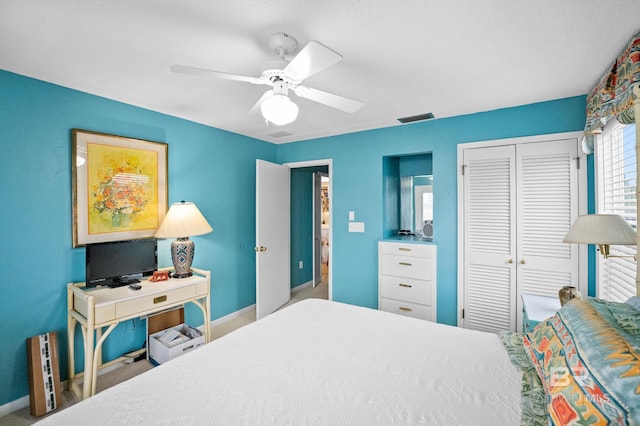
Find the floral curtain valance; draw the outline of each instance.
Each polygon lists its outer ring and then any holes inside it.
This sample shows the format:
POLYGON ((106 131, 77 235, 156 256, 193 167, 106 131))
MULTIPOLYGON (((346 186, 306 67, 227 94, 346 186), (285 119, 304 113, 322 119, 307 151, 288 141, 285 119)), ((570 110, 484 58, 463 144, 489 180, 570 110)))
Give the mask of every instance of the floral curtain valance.
POLYGON ((616 116, 621 123, 628 124, 634 124, 634 118, 633 103, 634 99, 632 87, 640 82, 640 32, 631 39, 620 53, 611 67, 601 78, 587 97, 585 134, 589 135, 596 129, 602 127, 602 120, 610 116, 616 116))

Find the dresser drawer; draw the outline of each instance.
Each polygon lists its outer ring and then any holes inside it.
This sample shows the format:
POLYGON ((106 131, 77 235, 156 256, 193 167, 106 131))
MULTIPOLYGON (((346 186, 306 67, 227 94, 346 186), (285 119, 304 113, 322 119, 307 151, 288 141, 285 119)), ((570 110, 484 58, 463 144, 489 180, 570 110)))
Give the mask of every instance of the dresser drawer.
POLYGON ((435 317, 433 307, 429 306, 420 305, 412 303, 383 298, 379 299, 379 310, 416 318, 425 320, 434 321, 435 317))
POLYGON ((380 273, 384 275, 391 275, 426 280, 431 281, 434 266, 433 259, 392 255, 382 255, 380 258, 380 273))
POLYGON ((433 305, 433 289, 431 283, 427 281, 384 275, 380 277, 380 297, 381 297, 427 305, 433 305))
POLYGON ((431 257, 435 255, 436 250, 436 246, 425 244, 412 244, 389 242, 379 242, 379 253, 384 254, 398 255, 414 257, 431 257))
POLYGON ((116 303, 115 306, 115 312, 116 318, 121 318, 136 314, 143 313, 150 310, 155 310, 159 307, 172 305, 193 297, 197 295, 197 285, 191 285, 183 287, 172 289, 165 292, 159 292, 145 297, 141 297, 116 303))

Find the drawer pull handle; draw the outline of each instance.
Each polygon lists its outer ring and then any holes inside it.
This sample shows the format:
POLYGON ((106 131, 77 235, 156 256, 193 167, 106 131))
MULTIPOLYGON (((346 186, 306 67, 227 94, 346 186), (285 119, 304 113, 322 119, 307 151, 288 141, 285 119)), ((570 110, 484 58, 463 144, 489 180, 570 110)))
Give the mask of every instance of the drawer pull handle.
POLYGON ((187 351, 193 348, 194 346, 195 345, 191 345, 182 349, 183 352, 187 351))
POLYGON ((400 265, 405 266, 412 266, 412 264, 407 262, 399 262, 400 265))
POLYGON ((399 286, 409 288, 413 287, 412 286, 412 285, 401 283, 399 283, 399 286))
POLYGON ((397 249, 400 251, 405 251, 410 252, 411 250, 412 249, 408 248, 401 247, 397 249))
POLYGON ((155 304, 165 302, 167 300, 167 296, 165 295, 161 296, 159 296, 153 299, 153 303, 155 304))
POLYGON ((411 308, 403 307, 399 307, 399 310, 408 312, 412 312, 412 309, 411 308))

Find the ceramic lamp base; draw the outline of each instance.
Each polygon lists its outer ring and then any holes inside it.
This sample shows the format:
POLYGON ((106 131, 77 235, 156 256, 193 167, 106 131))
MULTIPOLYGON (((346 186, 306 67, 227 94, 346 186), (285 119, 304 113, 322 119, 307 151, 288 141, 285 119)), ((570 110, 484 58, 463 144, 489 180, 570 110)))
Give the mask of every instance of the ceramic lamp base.
POLYGON ((175 273, 171 276, 174 278, 184 278, 194 275, 191 271, 191 267, 194 256, 195 248, 195 243, 187 238, 178 238, 171 243, 171 256, 175 271, 175 273))

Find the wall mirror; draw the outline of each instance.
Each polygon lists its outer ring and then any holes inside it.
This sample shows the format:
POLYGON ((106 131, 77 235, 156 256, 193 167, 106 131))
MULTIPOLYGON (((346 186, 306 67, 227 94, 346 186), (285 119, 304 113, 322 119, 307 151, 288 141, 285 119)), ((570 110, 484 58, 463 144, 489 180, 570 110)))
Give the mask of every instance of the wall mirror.
POLYGON ((400 177, 400 230, 405 231, 426 237, 433 237, 433 175, 417 175, 415 176, 404 176, 400 177))
POLYGON ((385 238, 400 235, 408 235, 429 238, 433 238, 433 215, 434 207, 433 194, 432 153, 427 153, 398 156, 383 157, 383 180, 384 226, 383 233, 385 238))

